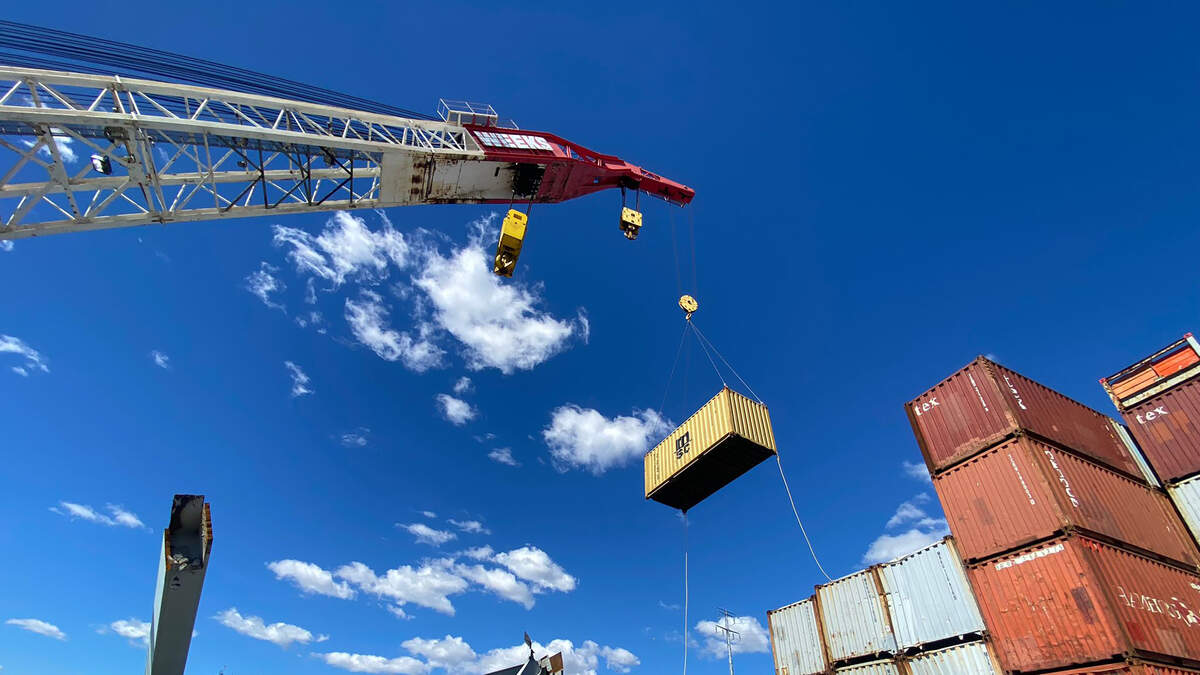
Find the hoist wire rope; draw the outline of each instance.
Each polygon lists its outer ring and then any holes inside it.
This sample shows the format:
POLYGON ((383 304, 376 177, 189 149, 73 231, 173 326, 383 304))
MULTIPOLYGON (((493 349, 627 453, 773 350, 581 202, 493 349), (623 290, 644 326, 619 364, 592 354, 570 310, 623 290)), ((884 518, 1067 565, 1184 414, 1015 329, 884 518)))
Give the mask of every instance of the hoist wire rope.
POLYGON ((829 582, 834 581, 824 569, 820 562, 813 546, 808 536, 805 528, 798 514, 798 511, 793 498, 781 463, 780 454, 777 449, 775 454, 780 474, 792 509, 797 523, 814 562, 821 573, 829 582))
POLYGON ((684 536, 684 591, 683 624, 683 675, 687 674, 688 648, 688 623, 689 601, 688 540, 688 521, 686 509, 682 513, 684 536))
POLYGON ((687 328, 686 324, 681 332, 680 338, 672 365, 668 376, 661 403, 658 409, 659 417, 662 418, 673 377, 676 371, 681 353, 687 336, 687 328))
POLYGON ((163 78, 183 83, 214 87, 421 120, 439 120, 435 116, 381 103, 331 90, 224 64, 165 51, 53 29, 0 20, 0 46, 14 51, 0 54, 0 62, 26 67, 47 68, 152 79, 163 78), (57 61, 43 57, 53 57, 69 61, 57 61))
POLYGON ((673 258, 675 275, 677 286, 677 291, 682 297, 683 293, 682 279, 677 238, 675 218, 673 209, 669 209, 669 218, 673 258))
POLYGON ((715 346, 700 330, 693 320, 691 324, 699 339, 708 344, 734 376, 744 385, 749 392, 760 404, 764 402, 754 391, 750 385, 741 377, 728 361, 715 346))

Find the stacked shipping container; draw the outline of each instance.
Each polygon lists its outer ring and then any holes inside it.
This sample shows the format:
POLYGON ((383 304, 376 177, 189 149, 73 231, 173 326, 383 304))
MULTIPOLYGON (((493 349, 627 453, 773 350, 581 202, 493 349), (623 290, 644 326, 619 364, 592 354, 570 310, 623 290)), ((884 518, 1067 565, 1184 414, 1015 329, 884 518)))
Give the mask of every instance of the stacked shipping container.
POLYGON ((998 672, 991 652, 984 640, 984 623, 953 541, 947 539, 888 563, 869 568, 818 587, 813 597, 768 613, 768 622, 777 675, 815 675, 829 673, 932 675, 994 675, 998 672))
POLYGON ((1195 573, 1200 553, 1168 498, 1146 481, 1153 477, 1118 424, 1099 413, 1006 368, 981 357, 905 406, 981 607, 1000 665, 1009 673, 1041 672, 1138 656, 1173 663, 1200 662, 1200 618, 1186 607, 1200 608, 1200 578, 1195 573))

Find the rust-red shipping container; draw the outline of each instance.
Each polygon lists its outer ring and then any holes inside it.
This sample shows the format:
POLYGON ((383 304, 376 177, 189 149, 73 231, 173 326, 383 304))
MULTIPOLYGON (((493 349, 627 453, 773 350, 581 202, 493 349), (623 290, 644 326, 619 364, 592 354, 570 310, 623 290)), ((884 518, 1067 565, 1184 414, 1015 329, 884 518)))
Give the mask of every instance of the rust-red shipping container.
POLYGON ((928 467, 935 473, 971 456, 1022 429, 1101 462, 1131 476, 1140 477, 1141 472, 1105 416, 1053 390, 984 358, 980 357, 907 405, 907 412, 928 467))
POLYGON ((1030 437, 1019 435, 938 475, 933 482, 963 559, 976 561, 1053 536, 1067 528, 1080 528, 1194 567, 1200 563, 1200 555, 1185 526, 1165 495, 1134 479, 1030 437))
POLYGON ((1053 671, 1045 675, 1197 675, 1200 671, 1172 666, 1139 661, 1133 661, 1053 671))
POLYGON ((967 573, 974 587, 998 657, 1007 672, 1041 671, 1136 656, 1162 661, 1200 663, 1200 616, 1193 610, 1200 607, 1200 576, 1088 538, 1075 535, 1052 540, 970 568, 967 573))
POLYGON ((1130 432, 1141 448, 1144 455, 1163 481, 1174 482, 1200 472, 1200 379, 1192 379, 1132 407, 1122 413, 1130 432))

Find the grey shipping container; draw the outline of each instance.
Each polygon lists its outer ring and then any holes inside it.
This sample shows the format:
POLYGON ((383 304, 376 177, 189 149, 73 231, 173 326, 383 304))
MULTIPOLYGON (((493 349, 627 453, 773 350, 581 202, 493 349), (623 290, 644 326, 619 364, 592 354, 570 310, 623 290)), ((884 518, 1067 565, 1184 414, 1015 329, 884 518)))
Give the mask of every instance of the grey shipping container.
POLYGON ((878 579, 874 568, 869 568, 818 587, 816 593, 819 612, 829 659, 834 662, 873 655, 893 654, 896 650, 896 642, 880 590, 878 579))
POLYGON ((878 572, 897 645, 902 650, 964 635, 983 633, 985 626, 953 539, 948 538, 893 561, 878 566, 878 572))
POLYGON ((907 661, 910 675, 999 675, 1001 671, 987 643, 983 641, 974 641, 920 654, 910 657, 907 661))
POLYGON ((834 672, 839 675, 903 675, 904 671, 901 670, 899 665, 894 660, 881 660, 835 669, 834 672))
POLYGON ((815 598, 811 598, 768 612, 768 622, 773 656, 777 675, 817 675, 827 672, 829 668, 817 615, 815 598))

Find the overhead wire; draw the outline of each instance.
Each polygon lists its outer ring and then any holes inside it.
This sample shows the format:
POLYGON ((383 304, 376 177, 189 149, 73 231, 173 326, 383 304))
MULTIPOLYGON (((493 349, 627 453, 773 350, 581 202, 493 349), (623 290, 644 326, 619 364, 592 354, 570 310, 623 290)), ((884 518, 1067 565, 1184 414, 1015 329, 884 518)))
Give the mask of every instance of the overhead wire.
POLYGON ((0 62, 15 66, 64 70, 172 81, 303 101, 419 120, 438 120, 436 116, 382 103, 340 92, 217 62, 101 38, 9 21, 0 21, 0 62))

